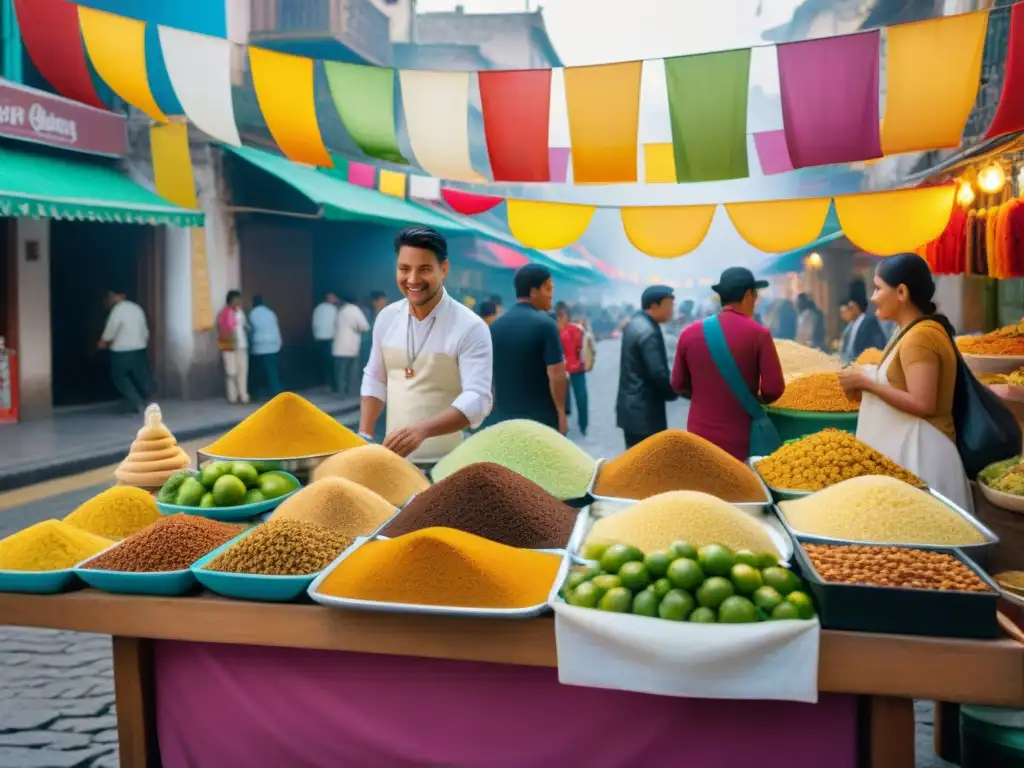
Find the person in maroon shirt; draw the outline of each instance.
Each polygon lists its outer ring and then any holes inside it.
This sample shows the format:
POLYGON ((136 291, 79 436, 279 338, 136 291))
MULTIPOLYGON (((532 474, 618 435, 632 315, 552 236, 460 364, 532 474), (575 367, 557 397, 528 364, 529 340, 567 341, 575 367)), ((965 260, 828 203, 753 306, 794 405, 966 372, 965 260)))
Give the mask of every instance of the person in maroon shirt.
POLYGON ((570 322, 569 308, 563 301, 556 304, 556 317, 564 354, 566 372, 568 373, 571 388, 567 395, 566 414, 570 414, 569 400, 574 398, 576 402, 577 418, 581 434, 586 436, 588 425, 588 397, 586 377, 586 366, 582 356, 583 346, 583 331, 577 324, 570 322))
MULTIPOLYGON (((672 389, 691 400, 687 427, 689 431, 707 439, 744 462, 749 458, 752 420, 719 371, 708 348, 702 322, 688 326, 679 337, 672 376, 672 389)), ((766 281, 757 281, 749 269, 734 267, 725 270, 713 289, 721 298, 722 310, 718 316, 724 337, 743 379, 751 391, 761 402, 770 403, 782 396, 785 386, 781 364, 769 330, 752 319, 758 291, 768 286, 766 281)))

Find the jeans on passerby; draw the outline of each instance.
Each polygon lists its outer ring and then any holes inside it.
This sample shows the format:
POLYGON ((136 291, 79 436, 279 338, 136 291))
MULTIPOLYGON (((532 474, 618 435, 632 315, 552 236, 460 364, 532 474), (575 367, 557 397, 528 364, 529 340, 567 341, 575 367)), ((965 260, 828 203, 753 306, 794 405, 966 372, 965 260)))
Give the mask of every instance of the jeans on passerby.
POLYGON ((361 378, 360 371, 359 358, 354 356, 348 357, 337 356, 333 357, 335 377, 337 385, 336 393, 344 397, 355 397, 359 396, 361 378))
POLYGON ((337 382, 335 376, 332 351, 333 343, 332 339, 321 340, 317 338, 315 345, 316 366, 319 383, 328 385, 333 392, 337 392, 337 382))
POLYGON ((570 388, 567 397, 567 403, 566 412, 568 417, 570 412, 569 407, 569 402, 574 398, 576 402, 577 418, 579 428, 582 434, 586 435, 589 423, 588 394, 586 375, 584 372, 570 374, 570 388))
POLYGON ((152 382, 149 366, 147 349, 127 351, 110 351, 110 357, 112 382, 123 400, 126 408, 137 413, 142 412, 144 405, 144 401, 151 393, 152 382))
POLYGON ((254 392, 266 390, 267 398, 273 398, 281 391, 278 367, 278 353, 252 354, 251 359, 252 363, 251 374, 254 381, 250 389, 254 392))

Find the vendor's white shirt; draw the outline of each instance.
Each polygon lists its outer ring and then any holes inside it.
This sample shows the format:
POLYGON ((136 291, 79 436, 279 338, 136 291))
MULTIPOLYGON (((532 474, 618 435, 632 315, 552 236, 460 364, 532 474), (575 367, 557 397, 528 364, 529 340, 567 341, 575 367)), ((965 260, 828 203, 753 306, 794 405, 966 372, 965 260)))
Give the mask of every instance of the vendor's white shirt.
POLYGON ((334 337, 338 311, 338 307, 327 301, 319 303, 314 310, 312 320, 312 331, 315 340, 320 341, 332 340, 334 337))
POLYGON ((360 353, 363 333, 370 330, 369 322, 362 311, 356 304, 347 303, 340 308, 337 314, 332 353, 333 357, 357 357, 360 353))
POLYGON ((235 328, 235 350, 247 350, 249 345, 247 326, 247 319, 244 310, 238 308, 235 312, 236 323, 235 328))
POLYGON ((149 335, 148 326, 145 314, 140 306, 130 300, 122 300, 113 306, 110 310, 102 336, 102 340, 109 343, 109 350, 116 352, 135 351, 145 349, 148 345, 149 335))
MULTIPOLYGON (((492 405, 492 373, 493 353, 490 333, 487 325, 477 314, 453 299, 445 291, 443 299, 423 321, 412 316, 413 338, 417 356, 444 355, 456 359, 462 390, 450 405, 464 414, 473 428, 478 427, 490 412, 492 405)), ((410 315, 408 301, 404 299, 386 306, 378 315, 374 326, 371 354, 365 370, 360 393, 387 402, 388 373, 383 351, 385 347, 400 349, 404 356, 407 345, 407 332, 410 315)))

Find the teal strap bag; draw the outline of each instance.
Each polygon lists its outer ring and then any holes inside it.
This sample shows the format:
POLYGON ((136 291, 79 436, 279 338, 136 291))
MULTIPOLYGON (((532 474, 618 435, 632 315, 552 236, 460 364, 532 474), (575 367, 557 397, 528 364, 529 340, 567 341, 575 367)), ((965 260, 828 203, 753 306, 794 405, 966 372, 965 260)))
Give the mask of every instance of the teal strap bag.
POLYGON ((714 362, 729 388, 753 421, 750 436, 750 456, 768 456, 782 446, 782 440, 776 428, 758 401, 750 391, 742 376, 733 356, 729 349, 717 316, 711 316, 703 321, 704 336, 714 362))

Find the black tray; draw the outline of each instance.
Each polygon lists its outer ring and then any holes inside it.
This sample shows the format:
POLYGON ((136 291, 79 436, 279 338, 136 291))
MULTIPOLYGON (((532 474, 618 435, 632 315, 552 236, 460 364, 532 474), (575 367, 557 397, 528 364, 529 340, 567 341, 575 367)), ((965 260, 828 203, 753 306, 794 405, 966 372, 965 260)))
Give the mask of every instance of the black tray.
MULTIPOLYGON (((964 638, 991 639, 1000 635, 996 616, 1000 590, 990 577, 958 549, 900 545, 869 545, 876 546, 941 552, 959 559, 990 587, 991 592, 965 592, 824 582, 814 569, 801 539, 794 536, 794 566, 803 577, 815 601, 822 628, 882 633, 964 638)), ((830 542, 828 546, 854 546, 854 544, 837 544, 830 542)), ((811 540, 805 543, 818 544, 822 543, 811 540)))

